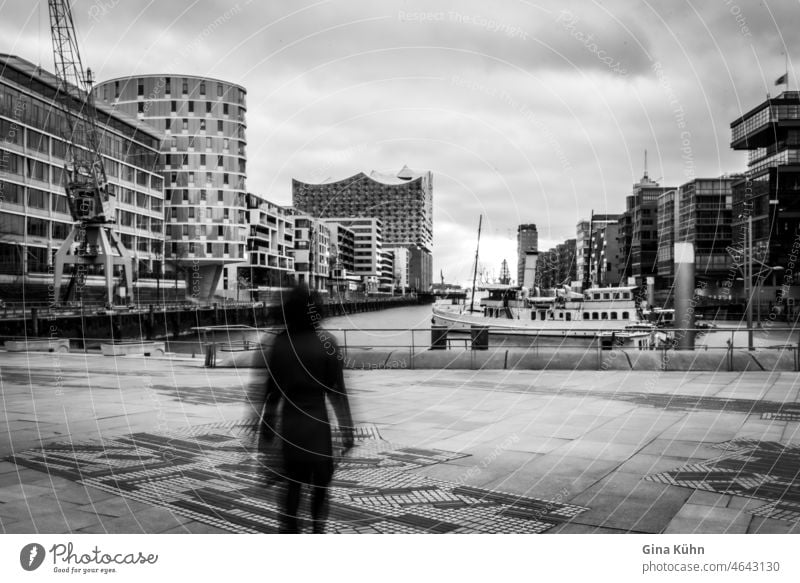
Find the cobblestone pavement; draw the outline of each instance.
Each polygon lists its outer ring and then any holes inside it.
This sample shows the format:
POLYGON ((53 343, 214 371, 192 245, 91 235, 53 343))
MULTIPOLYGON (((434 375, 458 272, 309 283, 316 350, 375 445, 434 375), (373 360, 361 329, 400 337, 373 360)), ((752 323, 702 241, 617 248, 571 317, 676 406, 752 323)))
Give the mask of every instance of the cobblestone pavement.
MULTIPOLYGON (((794 373, 557 372, 523 371, 349 371, 346 376, 359 429, 357 446, 338 462, 331 493, 329 532, 410 533, 498 532, 529 533, 623 532, 684 533, 800 532, 800 431, 799 376, 794 373)), ((0 352, 0 388, 3 411, 0 420, 0 525, 6 533, 123 532, 276 532, 282 485, 276 457, 255 452, 247 416, 247 392, 261 384, 263 371, 204 369, 201 361, 0 352)))

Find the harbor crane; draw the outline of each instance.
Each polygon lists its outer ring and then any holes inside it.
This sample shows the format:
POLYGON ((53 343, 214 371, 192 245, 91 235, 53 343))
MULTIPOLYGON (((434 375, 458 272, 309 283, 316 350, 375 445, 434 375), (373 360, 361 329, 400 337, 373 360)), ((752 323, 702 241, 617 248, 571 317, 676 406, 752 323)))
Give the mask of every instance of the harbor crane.
POLYGON ((69 0, 48 0, 48 5, 56 75, 58 82, 57 98, 66 118, 67 155, 65 161, 64 185, 69 209, 74 223, 68 236, 54 255, 54 297, 56 302, 60 302, 60 290, 66 267, 71 266, 72 276, 63 299, 68 297, 76 282, 82 286, 88 273, 101 271, 105 277, 105 304, 110 308, 114 303, 114 267, 120 265, 122 278, 116 294, 122 298, 128 295, 133 278, 133 257, 123 245, 116 231, 115 193, 110 192, 100 147, 100 134, 92 90, 93 79, 91 69, 84 71, 81 59, 69 0))

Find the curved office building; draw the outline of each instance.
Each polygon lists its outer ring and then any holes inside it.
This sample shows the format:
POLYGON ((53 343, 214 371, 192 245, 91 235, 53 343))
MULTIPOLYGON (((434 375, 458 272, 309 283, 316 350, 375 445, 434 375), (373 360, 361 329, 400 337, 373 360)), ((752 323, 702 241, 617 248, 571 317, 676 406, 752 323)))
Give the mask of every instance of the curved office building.
POLYGON ((187 298, 205 303, 211 300, 218 287, 221 294, 231 296, 238 283, 233 275, 229 279, 225 265, 246 262, 245 242, 248 226, 246 207, 246 90, 241 86, 214 79, 182 75, 146 75, 114 79, 97 85, 94 90, 97 101, 135 116, 165 134, 161 147, 164 177, 166 238, 164 265, 167 278, 186 279, 187 298))

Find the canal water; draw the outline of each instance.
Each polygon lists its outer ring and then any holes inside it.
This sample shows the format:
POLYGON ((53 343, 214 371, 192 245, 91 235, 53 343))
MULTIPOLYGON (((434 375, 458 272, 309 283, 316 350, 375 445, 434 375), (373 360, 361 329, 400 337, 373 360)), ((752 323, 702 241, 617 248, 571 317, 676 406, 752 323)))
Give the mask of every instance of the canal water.
MULTIPOLYGON (((406 348, 413 347, 417 350, 430 346, 432 306, 427 304, 327 318, 320 325, 338 340, 339 345, 351 348, 406 348)), ((715 327, 697 336, 695 344, 697 350, 725 350, 731 340, 735 348, 747 348, 748 334, 735 322, 716 322, 715 327)), ((753 333, 753 344, 759 349, 775 349, 797 344, 800 339, 800 328, 793 324, 775 322, 762 324, 762 329, 753 333)), ((208 341, 224 344, 256 343, 265 338, 264 331, 251 329, 242 331, 231 330, 207 335, 208 341)), ((204 344, 197 336, 168 342, 167 350, 173 352, 203 354, 204 344)))

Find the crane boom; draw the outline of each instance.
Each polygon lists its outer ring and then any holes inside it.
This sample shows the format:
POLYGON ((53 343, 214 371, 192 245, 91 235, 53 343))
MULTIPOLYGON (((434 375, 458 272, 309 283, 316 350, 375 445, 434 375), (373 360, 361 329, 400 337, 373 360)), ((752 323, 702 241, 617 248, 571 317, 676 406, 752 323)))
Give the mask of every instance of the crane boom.
MULTIPOLYGON (((73 265, 73 282, 76 275, 81 281, 90 268, 105 276, 106 288, 105 298, 107 307, 113 306, 115 295, 124 301, 129 287, 133 281, 133 258, 116 233, 115 196, 110 190, 100 149, 100 133, 93 99, 91 70, 84 71, 81 59, 69 0, 48 0, 55 69, 58 85, 57 98, 63 108, 66 119, 67 156, 65 162, 65 188, 68 204, 74 223, 70 233, 54 256, 54 294, 57 302, 66 265, 73 265), (122 278, 115 294, 114 275, 116 265, 120 267, 122 278)), ((71 284, 66 291, 70 294, 71 284)))
POLYGON ((84 73, 69 0, 48 0, 54 58, 55 72, 59 82, 59 98, 66 112, 68 135, 66 136, 68 145, 67 178, 66 191, 73 220, 97 223, 113 222, 113 209, 107 187, 107 179, 102 157, 99 150, 100 143, 96 112, 93 101, 91 69, 84 73))

